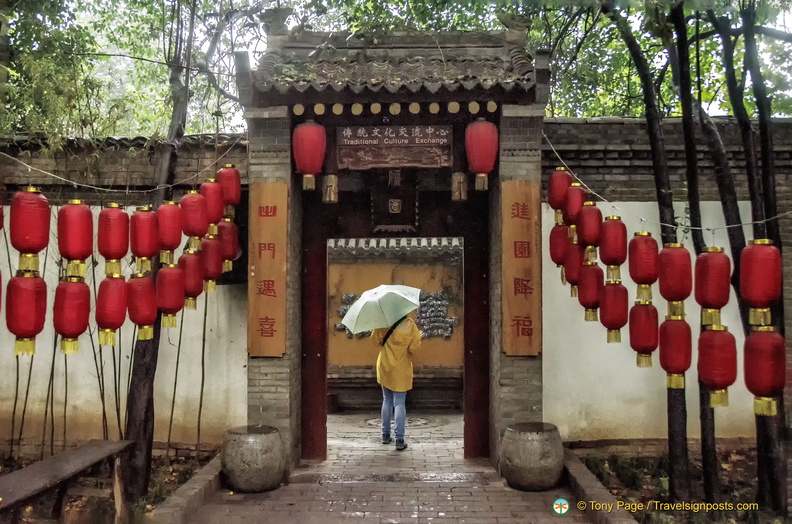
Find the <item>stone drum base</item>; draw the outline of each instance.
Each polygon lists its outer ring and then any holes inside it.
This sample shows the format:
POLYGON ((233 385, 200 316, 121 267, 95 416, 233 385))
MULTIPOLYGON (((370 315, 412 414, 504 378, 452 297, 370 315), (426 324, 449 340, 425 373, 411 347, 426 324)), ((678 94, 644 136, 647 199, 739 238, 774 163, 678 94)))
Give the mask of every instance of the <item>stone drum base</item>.
POLYGON ((563 446, 557 426, 547 423, 521 423, 507 427, 502 439, 501 448, 500 466, 501 474, 505 479, 510 487, 526 491, 539 491, 551 489, 559 483, 563 472, 564 456, 563 446))
POLYGON ((251 426, 236 427, 227 432, 222 449, 222 471, 231 488, 241 492, 259 492, 272 490, 278 487, 283 479, 285 459, 281 437, 277 429, 270 426, 251 426))

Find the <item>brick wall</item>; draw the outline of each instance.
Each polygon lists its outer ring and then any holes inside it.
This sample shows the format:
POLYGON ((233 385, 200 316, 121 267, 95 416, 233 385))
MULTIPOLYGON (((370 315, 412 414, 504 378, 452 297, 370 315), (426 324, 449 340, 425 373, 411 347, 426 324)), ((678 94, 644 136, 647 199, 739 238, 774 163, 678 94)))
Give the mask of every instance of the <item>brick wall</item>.
MULTIPOLYGON (((278 428, 281 433, 287 452, 288 461, 287 470, 292 471, 300 459, 300 418, 301 298, 300 276, 301 272, 301 210, 300 192, 290 188, 289 197, 287 276, 287 336, 284 356, 279 358, 249 358, 248 377, 248 423, 272 425, 278 428)), ((257 118, 248 121, 249 136, 249 169, 248 176, 251 183, 275 180, 292 184, 290 150, 290 122, 285 108, 276 108, 272 111, 257 114, 257 118)))

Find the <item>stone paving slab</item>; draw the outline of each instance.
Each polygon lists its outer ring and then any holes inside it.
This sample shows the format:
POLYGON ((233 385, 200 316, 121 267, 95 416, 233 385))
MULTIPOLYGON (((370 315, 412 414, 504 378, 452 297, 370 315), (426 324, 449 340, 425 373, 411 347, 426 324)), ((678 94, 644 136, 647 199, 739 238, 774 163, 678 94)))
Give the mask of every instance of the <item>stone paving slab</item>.
POLYGON ((576 502, 569 488, 564 486, 544 492, 523 492, 509 488, 488 459, 464 460, 462 414, 408 413, 407 440, 409 448, 398 453, 393 446, 380 444, 379 413, 329 414, 328 421, 328 461, 315 463, 305 462, 292 474, 289 484, 267 493, 243 494, 220 490, 215 492, 191 519, 193 524, 247 524, 251 523, 296 524, 334 524, 344 522, 367 524, 427 523, 446 524, 546 524, 564 522, 589 522, 589 518, 575 507, 576 502), (553 503, 558 497, 569 501, 570 511, 561 517, 553 512, 553 503))

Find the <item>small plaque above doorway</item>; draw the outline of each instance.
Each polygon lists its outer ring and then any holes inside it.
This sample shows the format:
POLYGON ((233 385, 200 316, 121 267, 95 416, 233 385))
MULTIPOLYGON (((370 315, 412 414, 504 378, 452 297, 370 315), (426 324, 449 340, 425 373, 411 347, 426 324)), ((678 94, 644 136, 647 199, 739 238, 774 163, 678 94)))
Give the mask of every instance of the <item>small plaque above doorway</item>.
POLYGON ((395 124, 386 126, 350 126, 338 128, 336 140, 338 169, 364 170, 378 168, 400 168, 404 167, 439 168, 452 166, 452 152, 453 134, 451 126, 416 125, 399 126, 395 124))

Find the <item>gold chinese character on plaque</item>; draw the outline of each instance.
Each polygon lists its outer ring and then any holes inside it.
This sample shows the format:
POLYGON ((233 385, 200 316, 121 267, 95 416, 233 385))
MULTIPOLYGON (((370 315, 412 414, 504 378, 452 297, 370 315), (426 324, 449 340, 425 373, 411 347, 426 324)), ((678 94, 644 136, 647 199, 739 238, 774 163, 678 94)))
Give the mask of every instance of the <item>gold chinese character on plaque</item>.
POLYGON ((388 209, 389 213, 396 214, 401 213, 402 209, 402 199, 389 199, 388 204, 388 209))

